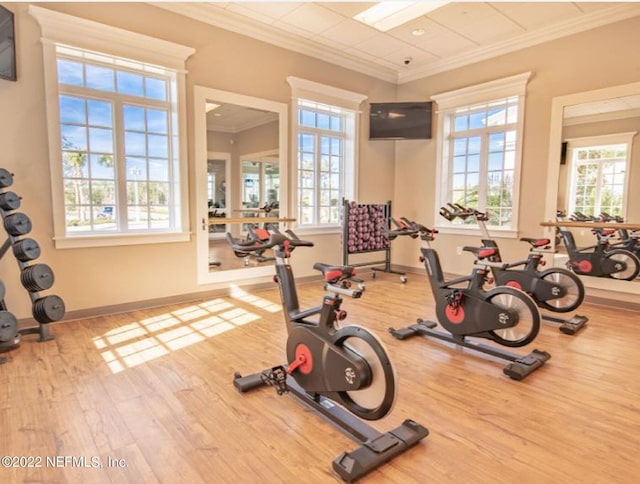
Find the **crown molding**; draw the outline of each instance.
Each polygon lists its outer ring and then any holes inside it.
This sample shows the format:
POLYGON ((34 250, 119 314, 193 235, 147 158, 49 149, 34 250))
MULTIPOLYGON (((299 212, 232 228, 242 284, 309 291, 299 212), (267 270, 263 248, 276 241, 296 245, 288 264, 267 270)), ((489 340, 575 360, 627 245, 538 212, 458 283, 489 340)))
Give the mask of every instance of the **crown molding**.
POLYGON ((611 121, 615 120, 640 117, 640 109, 631 109, 629 110, 603 113, 565 118, 563 122, 563 126, 568 126, 592 123, 611 121))
POLYGON ((620 4, 581 15, 574 19, 569 19, 532 32, 523 34, 515 38, 478 48, 464 54, 451 56, 423 67, 416 67, 409 70, 397 71, 371 61, 367 61, 334 49, 328 46, 321 46, 307 39, 280 30, 254 20, 223 9, 212 10, 206 3, 170 3, 158 2, 151 5, 227 30, 318 59, 395 84, 402 84, 461 67, 560 38, 640 15, 640 4, 633 2, 620 4))
POLYGON ((336 50, 328 46, 323 46, 302 37, 291 34, 232 12, 224 10, 213 10, 205 4, 191 3, 165 3, 159 2, 151 5, 227 30, 318 59, 389 82, 396 84, 398 79, 397 71, 379 65, 336 50))

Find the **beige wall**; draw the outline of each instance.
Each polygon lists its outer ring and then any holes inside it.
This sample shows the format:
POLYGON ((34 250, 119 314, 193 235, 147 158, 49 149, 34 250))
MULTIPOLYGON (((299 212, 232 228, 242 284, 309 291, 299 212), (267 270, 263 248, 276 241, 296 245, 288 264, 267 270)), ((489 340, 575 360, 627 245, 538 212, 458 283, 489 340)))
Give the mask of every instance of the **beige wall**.
MULTIPOLYGON (((41 35, 37 21, 27 13, 27 3, 8 3, 7 7, 16 14, 18 82, 0 82, 0 166, 15 173, 14 191, 23 197, 21 210, 32 219, 33 229, 30 235, 42 245, 42 255, 37 261, 49 264, 55 272, 55 283, 50 293, 58 294, 64 299, 68 312, 170 297, 216 289, 224 286, 196 284, 196 245, 194 237, 190 242, 135 246, 58 250, 54 248, 42 60, 41 35)), ((286 103, 290 103, 291 93, 285 78, 291 75, 368 95, 370 101, 394 100, 396 91, 395 85, 195 21, 143 3, 44 3, 39 6, 192 47, 197 51, 187 62, 188 130, 189 173, 191 228, 195 228, 194 192, 193 86, 198 85, 286 103)), ((382 149, 371 149, 364 133, 359 149, 366 169, 358 174, 362 197, 385 201, 393 197, 393 144, 389 143, 382 149)), ((31 317, 31 301, 19 281, 19 268, 10 252, 0 260, 0 276, 7 287, 6 304, 19 319, 31 317)), ((339 235, 318 237, 315 250, 300 251, 296 264, 300 274, 309 274, 314 260, 338 263, 341 257, 335 250, 339 235)))
MULTIPOLYGON (((505 55, 399 86, 398 95, 400 100, 428 99, 431 95, 481 83, 528 71, 534 72, 527 88, 525 115, 519 237, 542 236, 543 230, 539 224, 544 218, 551 105, 553 97, 639 81, 640 77, 640 63, 637 53, 637 45, 640 38, 640 17, 631 19, 505 55)), ((442 181, 436 179, 436 144, 433 140, 428 142, 398 142, 396 148, 394 213, 421 220, 425 225, 433 225, 436 220, 434 202, 435 186, 442 181)), ((439 251, 445 271, 462 274, 469 272, 471 254, 456 255, 456 246, 478 244, 478 238, 440 235, 433 246, 439 251)), ((393 260, 398 263, 418 267, 416 244, 407 241, 394 251, 393 260)), ((525 250, 524 243, 511 239, 498 240, 506 261, 520 259, 525 250)))

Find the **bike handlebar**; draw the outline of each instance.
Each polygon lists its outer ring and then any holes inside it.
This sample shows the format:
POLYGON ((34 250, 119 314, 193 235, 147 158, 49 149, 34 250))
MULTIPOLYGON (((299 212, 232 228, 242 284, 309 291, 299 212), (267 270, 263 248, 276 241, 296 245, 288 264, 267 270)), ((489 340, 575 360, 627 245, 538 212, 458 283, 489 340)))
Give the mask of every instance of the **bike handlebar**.
POLYGON ((264 241, 259 240, 239 241, 233 238, 231 234, 227 232, 226 234, 226 238, 231 247, 235 250, 243 252, 252 252, 272 248, 277 246, 284 247, 288 245, 291 248, 303 246, 310 247, 314 246, 313 242, 300 239, 293 231, 287 230, 286 235, 278 231, 270 233, 269 239, 264 241))
POLYGON ((440 208, 439 214, 448 220, 451 221, 457 218, 465 219, 471 216, 475 217, 479 221, 487 221, 489 218, 488 213, 477 210, 469 207, 465 207, 460 204, 456 203, 447 203, 447 205, 440 208))
POLYGON ((428 228, 423 225, 413 221, 411 221, 404 217, 401 217, 399 221, 393 218, 389 218, 398 229, 389 230, 387 234, 389 240, 392 240, 399 236, 409 236, 413 238, 421 237, 424 240, 434 240, 434 234, 438 232, 437 230, 428 228))

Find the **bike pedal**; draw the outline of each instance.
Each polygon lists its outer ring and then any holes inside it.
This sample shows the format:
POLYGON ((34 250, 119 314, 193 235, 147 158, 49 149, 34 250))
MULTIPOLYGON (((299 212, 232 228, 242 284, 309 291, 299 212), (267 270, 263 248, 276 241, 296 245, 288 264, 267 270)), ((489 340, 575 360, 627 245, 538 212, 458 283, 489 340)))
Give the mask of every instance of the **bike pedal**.
POLYGON ((284 366, 280 365, 272 368, 263 372, 261 376, 262 380, 266 385, 270 386, 274 386, 278 395, 281 395, 289 391, 286 380, 287 378, 287 372, 284 366))

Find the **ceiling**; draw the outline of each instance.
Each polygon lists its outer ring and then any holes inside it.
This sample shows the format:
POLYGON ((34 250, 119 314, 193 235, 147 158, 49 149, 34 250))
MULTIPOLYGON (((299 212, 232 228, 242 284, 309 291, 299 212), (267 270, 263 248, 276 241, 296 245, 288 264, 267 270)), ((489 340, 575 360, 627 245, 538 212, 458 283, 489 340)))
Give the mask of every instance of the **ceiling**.
POLYGON ((206 23, 333 63, 380 79, 399 84, 418 79, 551 40, 640 15, 640 2, 607 3, 603 2, 433 2, 443 6, 384 33, 353 19, 353 16, 375 4, 370 2, 243 2, 158 2, 153 5, 206 23), (423 30, 423 35, 413 35, 415 30, 423 30))
POLYGON ((274 112, 266 111, 249 107, 231 104, 217 103, 217 102, 210 107, 217 106, 207 112, 207 130, 234 134, 278 120, 278 114, 274 112))

